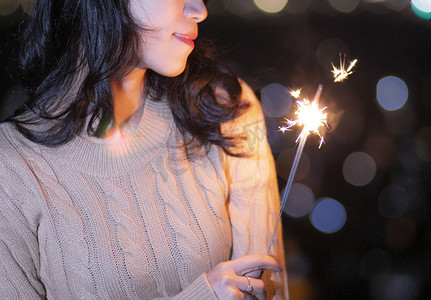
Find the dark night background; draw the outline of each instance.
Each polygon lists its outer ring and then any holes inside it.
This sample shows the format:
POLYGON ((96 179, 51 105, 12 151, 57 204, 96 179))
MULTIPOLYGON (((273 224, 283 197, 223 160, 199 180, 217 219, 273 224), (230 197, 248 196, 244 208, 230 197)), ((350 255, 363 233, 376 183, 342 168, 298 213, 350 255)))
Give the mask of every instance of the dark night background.
MULTIPOLYGON (((284 119, 271 110, 286 110, 286 117, 293 118, 294 105, 292 100, 283 89, 302 88, 304 97, 312 98, 318 84, 323 84, 321 103, 328 107, 329 129, 325 136, 325 144, 318 150, 318 139, 310 137, 306 144, 295 181, 300 200, 301 192, 313 192, 309 209, 290 196, 287 203, 307 211, 299 215, 284 213, 283 220, 287 267, 291 300, 326 299, 398 300, 431 299, 431 228, 430 212, 431 156, 431 21, 415 14, 409 1, 396 0, 388 1, 343 1, 359 3, 349 12, 337 10, 337 0, 289 0, 286 7, 279 13, 267 13, 258 9, 252 0, 212 0, 208 2, 209 17, 200 26, 200 36, 213 40, 220 50, 223 58, 254 90, 264 106, 269 141, 276 161, 280 191, 284 188, 295 149, 296 130, 282 134, 278 129, 284 119), (336 201, 345 209, 346 221, 335 231, 327 234, 318 229, 311 216, 323 196, 336 201), (378 104, 377 89, 379 80, 391 75, 404 82, 408 90, 408 97, 405 105, 393 111, 386 110, 378 104), (339 53, 346 54, 347 62, 358 59, 354 72, 344 83, 333 83, 331 61, 338 67, 339 53), (353 178, 366 183, 352 184, 348 178, 349 160, 353 167, 353 178), (279 87, 275 91, 268 88, 275 84, 279 87)), ((2 12, 0 18, 0 119, 6 118, 24 98, 16 71, 17 32, 23 13, 22 7, 11 13, 2 12)), ((329 214, 329 220, 340 216, 329 214)))

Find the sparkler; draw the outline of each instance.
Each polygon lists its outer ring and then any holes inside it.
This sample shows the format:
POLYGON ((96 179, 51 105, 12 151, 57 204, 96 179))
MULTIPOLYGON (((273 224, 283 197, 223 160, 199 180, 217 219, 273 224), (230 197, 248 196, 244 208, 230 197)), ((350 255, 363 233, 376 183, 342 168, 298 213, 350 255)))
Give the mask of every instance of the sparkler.
MULTIPOLYGON (((293 181, 307 138, 310 133, 316 133, 320 138, 319 148, 323 145, 324 139, 319 132, 319 128, 324 125, 326 125, 327 114, 325 113, 326 107, 320 108, 318 104, 321 94, 323 86, 319 85, 313 100, 312 102, 307 99, 299 100, 301 89, 291 90, 290 93, 296 100, 298 110, 295 112, 298 118, 294 120, 286 119, 286 126, 279 128, 283 133, 294 126, 304 126, 295 143, 299 143, 297 151, 294 158, 292 166, 281 201, 280 210, 276 221, 275 226, 269 246, 268 251, 269 256, 271 249, 281 217, 283 211, 286 204, 287 200, 293 181)), ((343 60, 340 54, 340 67, 338 68, 331 63, 333 68, 332 72, 334 76, 334 82, 341 82, 345 80, 353 73, 352 69, 354 68, 358 60, 356 59, 350 62, 347 70, 345 67, 345 54, 343 60)))
POLYGON ((346 70, 345 67, 345 54, 343 61, 341 58, 341 53, 340 56, 340 68, 335 67, 333 63, 331 63, 333 68, 332 72, 334 76, 334 82, 341 82, 348 78, 347 77, 353 73, 352 69, 356 64, 358 60, 356 59, 350 62, 349 66, 346 70))
POLYGON ((311 102, 307 99, 299 100, 300 92, 292 91, 297 100, 298 110, 296 111, 297 119, 295 120, 286 119, 287 126, 279 128, 283 132, 284 132, 294 126, 304 126, 296 141, 299 145, 293 161, 292 167, 286 185, 282 198, 279 215, 278 215, 268 250, 268 254, 270 254, 271 248, 274 241, 279 222, 286 203, 301 156, 308 136, 311 133, 317 133, 321 139, 319 149, 324 140, 319 132, 319 128, 324 125, 326 125, 326 121, 327 115, 324 111, 326 107, 320 109, 318 106, 318 102, 320 98, 323 86, 319 85, 313 100, 311 102))

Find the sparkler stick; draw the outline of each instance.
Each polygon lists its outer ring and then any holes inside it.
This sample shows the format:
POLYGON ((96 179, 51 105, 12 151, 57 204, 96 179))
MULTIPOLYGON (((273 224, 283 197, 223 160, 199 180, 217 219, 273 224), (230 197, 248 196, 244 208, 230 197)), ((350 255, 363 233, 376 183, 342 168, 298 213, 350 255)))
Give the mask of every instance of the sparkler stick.
POLYGON ((307 134, 304 138, 300 139, 299 145, 293 162, 292 168, 289 175, 283 195, 280 208, 280 211, 276 220, 275 228, 274 229, 268 250, 267 254, 269 255, 271 250, 272 245, 274 241, 276 233, 281 217, 285 205, 287 201, 288 195, 290 191, 293 181, 299 162, 301 156, 307 139, 307 134))
MULTIPOLYGON (((287 200, 293 181, 308 135, 312 132, 316 133, 320 136, 317 128, 327 123, 326 122, 327 114, 322 112, 327 108, 319 109, 317 105, 320 98, 323 86, 319 85, 313 100, 311 103, 306 99, 302 101, 296 100, 299 108, 295 113, 299 116, 297 120, 288 120, 287 123, 289 125, 280 129, 284 131, 295 125, 303 125, 304 127, 296 141, 297 143, 299 140, 299 145, 293 161, 292 167, 290 172, 282 198, 280 209, 270 243, 267 254, 269 255, 273 244, 282 213, 286 204, 287 200)), ((320 145, 324 142, 322 136, 320 145)))

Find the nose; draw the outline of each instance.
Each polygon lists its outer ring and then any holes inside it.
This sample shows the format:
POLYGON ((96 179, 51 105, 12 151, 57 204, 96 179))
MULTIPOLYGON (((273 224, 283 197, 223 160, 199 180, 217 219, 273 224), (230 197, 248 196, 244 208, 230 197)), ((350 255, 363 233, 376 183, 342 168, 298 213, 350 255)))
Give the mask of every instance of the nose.
POLYGON ((206 19, 206 18, 208 14, 206 7, 203 1, 201 0, 186 0, 184 8, 184 15, 188 18, 192 19, 197 23, 201 22, 206 19))

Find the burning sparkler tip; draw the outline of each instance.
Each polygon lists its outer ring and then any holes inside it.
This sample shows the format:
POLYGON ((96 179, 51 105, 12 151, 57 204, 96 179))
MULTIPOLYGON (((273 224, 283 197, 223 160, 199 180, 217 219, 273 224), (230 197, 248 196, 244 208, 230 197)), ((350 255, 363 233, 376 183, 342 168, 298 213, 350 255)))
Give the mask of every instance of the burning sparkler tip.
POLYGON ((326 125, 327 113, 325 113, 326 107, 319 108, 318 103, 323 89, 323 85, 319 85, 315 95, 312 102, 305 98, 302 100, 297 99, 296 103, 298 107, 297 111, 294 113, 297 115, 297 119, 293 120, 285 118, 286 126, 280 128, 281 131, 284 132, 297 125, 302 126, 302 130, 296 140, 297 143, 302 140, 306 139, 310 133, 314 133, 318 135, 321 139, 319 149, 323 143, 323 138, 319 132, 319 128, 324 125, 326 125))

